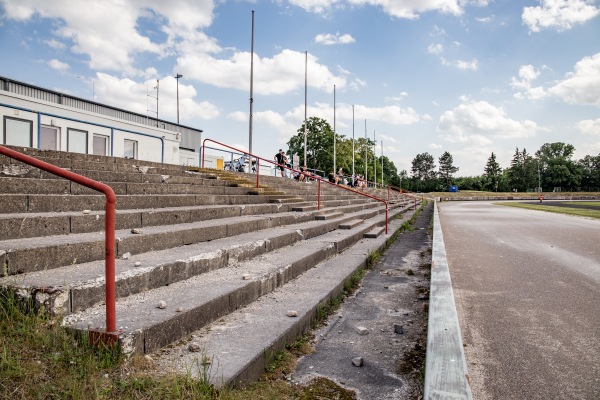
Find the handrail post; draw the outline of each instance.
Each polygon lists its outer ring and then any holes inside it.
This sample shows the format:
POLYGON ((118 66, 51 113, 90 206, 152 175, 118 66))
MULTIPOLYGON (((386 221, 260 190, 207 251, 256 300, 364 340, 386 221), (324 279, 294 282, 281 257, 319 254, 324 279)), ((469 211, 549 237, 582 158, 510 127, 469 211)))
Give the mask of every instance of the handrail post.
POLYGON ((320 203, 321 187, 321 179, 317 179, 318 183, 318 208, 316 209, 320 210, 320 203))
POLYGON ((257 181, 257 188, 259 188, 259 183, 260 167, 260 161, 257 157, 257 165, 256 169, 257 181))
POLYGON ((110 186, 64 169, 10 149, 0 145, 0 153, 14 159, 82 185, 105 194, 106 199, 105 210, 105 281, 106 299, 105 303, 106 311, 106 333, 110 336, 116 334, 116 302, 115 279, 115 213, 116 197, 113 190, 110 186))
POLYGON ((385 222, 386 232, 386 236, 388 233, 388 203, 385 204, 386 208, 386 218, 385 222))

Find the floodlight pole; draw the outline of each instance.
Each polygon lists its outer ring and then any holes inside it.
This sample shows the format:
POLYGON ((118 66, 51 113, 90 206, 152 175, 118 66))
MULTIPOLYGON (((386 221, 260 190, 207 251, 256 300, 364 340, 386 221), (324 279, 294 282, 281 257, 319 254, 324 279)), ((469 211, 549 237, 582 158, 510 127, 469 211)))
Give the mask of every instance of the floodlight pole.
MULTIPOLYGON (((255 11, 252 9, 252 21, 251 46, 251 57, 250 80, 250 97, 249 101, 250 103, 249 126, 249 153, 252 154, 252 131, 253 125, 252 127, 253 121, 253 68, 254 46, 254 15, 255 11)), ((250 164, 251 166, 251 159, 250 164)))
POLYGON ((384 168, 383 151, 383 139, 381 142, 381 164, 382 168, 381 179, 381 183, 383 189, 384 183, 384 172, 383 174, 384 168))
POLYGON ((176 74, 175 78, 177 82, 177 123, 178 125, 180 124, 180 120, 179 103, 179 79, 183 77, 180 73, 176 74))
POLYGON ((333 173, 335 174, 337 173, 336 162, 336 85, 334 85, 334 117, 333 138, 333 173))
POLYGON ((306 169, 307 165, 307 51, 305 51, 305 100, 304 131, 304 166, 306 169))
POLYGON ((352 105, 353 123, 352 128, 353 126, 352 134, 353 132, 352 141, 352 179, 354 179, 355 171, 355 128, 354 109, 354 105, 352 105))
POLYGON ((367 122, 365 118, 365 185, 367 184, 368 180, 368 147, 367 128, 367 122))
POLYGON ((376 132, 374 129, 374 177, 373 181, 376 188, 376 181, 377 183, 376 176, 376 169, 377 165, 376 158, 376 132))

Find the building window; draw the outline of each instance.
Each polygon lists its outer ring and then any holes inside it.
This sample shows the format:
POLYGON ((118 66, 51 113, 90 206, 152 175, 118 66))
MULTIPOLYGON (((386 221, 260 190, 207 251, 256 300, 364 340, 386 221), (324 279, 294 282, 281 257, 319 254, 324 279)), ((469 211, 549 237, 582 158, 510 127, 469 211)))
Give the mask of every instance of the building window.
POLYGON ((109 142, 109 137, 102 135, 94 134, 93 137, 93 154, 96 155, 103 156, 107 156, 108 154, 109 142))
POLYGON ((40 131, 40 139, 39 148, 45 150, 60 150, 60 129, 55 127, 49 126, 41 126, 40 131))
POLYGON ((88 152, 87 139, 88 141, 88 132, 74 129, 68 129, 67 134, 67 151, 76 153, 80 153, 87 154, 88 152))
POLYGON ((32 145, 33 125, 32 121, 8 117, 4 116, 4 136, 3 138, 4 144, 9 145, 31 147, 32 145))
POLYGON ((129 159, 137 159, 138 143, 137 141, 134 141, 126 139, 124 141, 124 158, 129 159))

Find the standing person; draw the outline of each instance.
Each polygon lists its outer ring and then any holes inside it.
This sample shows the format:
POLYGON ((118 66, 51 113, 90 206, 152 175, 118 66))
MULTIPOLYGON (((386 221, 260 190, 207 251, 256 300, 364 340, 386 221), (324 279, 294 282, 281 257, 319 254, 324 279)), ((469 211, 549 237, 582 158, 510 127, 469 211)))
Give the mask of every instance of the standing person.
POLYGON ((285 154, 284 153, 282 149, 279 149, 279 152, 274 156, 274 160, 275 160, 281 172, 281 177, 284 177, 284 167, 286 160, 285 154))
POLYGON ((542 204, 543 202, 543 195, 540 195, 539 198, 539 204, 542 204))

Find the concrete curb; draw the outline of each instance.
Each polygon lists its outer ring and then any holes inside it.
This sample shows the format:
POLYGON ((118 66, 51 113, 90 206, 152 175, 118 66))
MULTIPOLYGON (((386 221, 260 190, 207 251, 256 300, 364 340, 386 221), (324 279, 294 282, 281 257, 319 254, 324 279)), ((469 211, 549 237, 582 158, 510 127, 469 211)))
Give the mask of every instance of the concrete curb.
POLYGON ((454 400, 461 399, 470 400, 472 397, 463 345, 448 265, 442 231, 438 214, 437 203, 434 203, 434 210, 431 279, 429 311, 424 396, 425 400, 441 399, 454 400))

